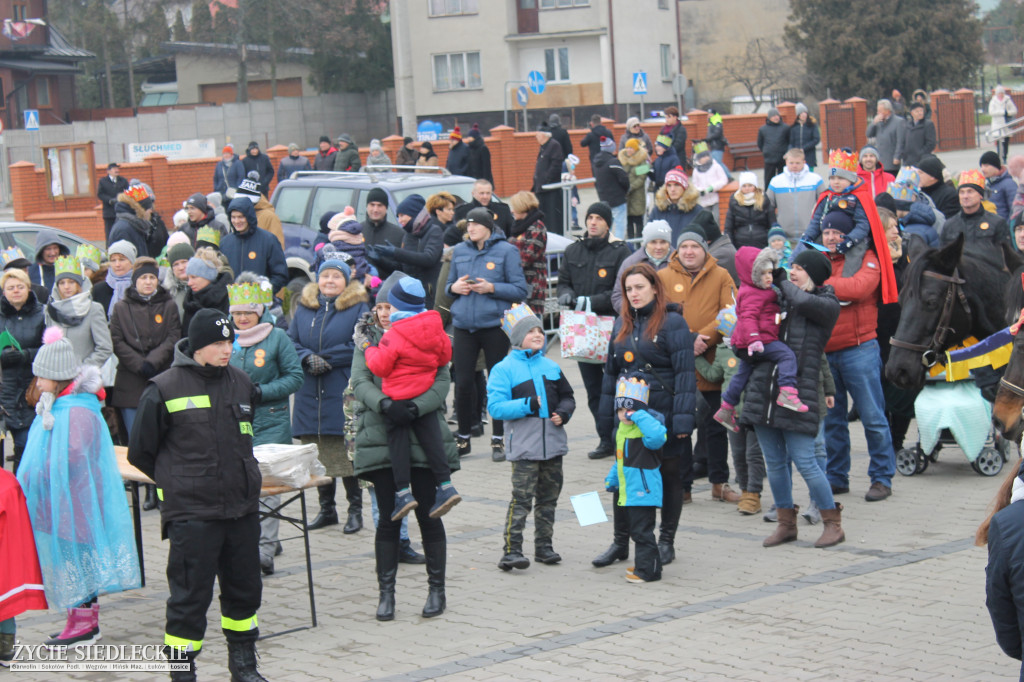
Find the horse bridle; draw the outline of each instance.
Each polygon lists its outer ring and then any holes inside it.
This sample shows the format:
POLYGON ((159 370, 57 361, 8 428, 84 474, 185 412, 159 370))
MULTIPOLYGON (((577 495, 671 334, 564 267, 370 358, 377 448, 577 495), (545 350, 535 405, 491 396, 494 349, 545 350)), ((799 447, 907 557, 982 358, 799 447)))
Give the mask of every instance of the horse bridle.
POLYGON ((946 339, 953 330, 950 326, 955 305, 959 301, 967 315, 971 315, 971 309, 962 287, 965 281, 959 277, 958 269, 954 269, 953 275, 949 276, 926 270, 922 275, 948 283, 945 299, 936 329, 931 340, 928 345, 910 343, 891 337, 890 342, 891 346, 922 353, 921 361, 925 368, 930 368, 938 362, 941 353, 947 349, 946 339))

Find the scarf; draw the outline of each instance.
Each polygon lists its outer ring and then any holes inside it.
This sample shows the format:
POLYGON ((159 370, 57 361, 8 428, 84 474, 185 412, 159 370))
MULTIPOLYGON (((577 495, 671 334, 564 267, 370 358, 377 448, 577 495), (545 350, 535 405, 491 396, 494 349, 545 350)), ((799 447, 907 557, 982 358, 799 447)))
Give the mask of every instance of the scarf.
POLYGON ((510 231, 509 238, 515 238, 525 233, 527 229, 537 222, 543 219, 543 212, 538 208, 532 210, 523 218, 514 221, 510 231))
POLYGON ((247 348, 253 346, 267 338, 274 328, 270 322, 260 323, 249 329, 245 330, 237 330, 236 335, 236 339, 240 347, 247 348))
POLYGON ((110 286, 113 292, 111 299, 108 305, 107 316, 112 316, 115 304, 124 298, 125 293, 132 283, 131 272, 122 276, 115 276, 112 271, 108 269, 106 274, 105 281, 108 286, 110 286))

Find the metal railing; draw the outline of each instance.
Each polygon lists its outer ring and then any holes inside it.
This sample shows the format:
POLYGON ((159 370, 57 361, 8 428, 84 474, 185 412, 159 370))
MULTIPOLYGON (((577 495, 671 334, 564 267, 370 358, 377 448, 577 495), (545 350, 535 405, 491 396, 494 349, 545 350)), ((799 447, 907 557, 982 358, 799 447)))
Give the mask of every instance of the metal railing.
POLYGON ((359 171, 320 171, 316 170, 306 171, 295 171, 289 175, 287 179, 295 179, 305 177, 341 177, 368 176, 376 181, 376 172, 407 172, 434 173, 446 178, 453 174, 446 168, 435 166, 421 166, 373 164, 362 166, 359 171))

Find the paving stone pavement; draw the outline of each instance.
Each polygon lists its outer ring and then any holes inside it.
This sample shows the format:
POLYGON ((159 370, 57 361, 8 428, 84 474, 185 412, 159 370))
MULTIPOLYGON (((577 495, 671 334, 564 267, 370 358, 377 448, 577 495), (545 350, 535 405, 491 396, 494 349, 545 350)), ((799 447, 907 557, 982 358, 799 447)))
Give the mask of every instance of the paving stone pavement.
MULTIPOLYGON (((446 614, 431 620, 419 616, 427 590, 422 566, 400 566, 395 622, 377 623, 372 530, 344 536, 340 525, 310 533, 319 627, 266 639, 259 646, 261 672, 273 682, 309 682, 321 680, 759 680, 1009 680, 1018 677, 1019 664, 998 650, 984 603, 985 548, 973 547, 972 536, 1002 478, 976 475, 958 448, 945 449, 924 474, 894 479, 894 496, 880 503, 865 503, 867 457, 860 423, 852 424, 854 451, 851 493, 842 497, 847 542, 827 550, 812 548, 822 527, 799 523, 800 541, 767 550, 760 543, 774 528, 759 516, 741 517, 732 505, 712 501, 706 478, 694 484, 694 503, 684 507, 674 563, 665 568, 662 582, 637 586, 623 580, 627 561, 599 570, 589 562, 611 542, 611 523, 579 527, 568 496, 600 489, 611 460, 591 461, 585 455, 597 442, 576 364, 559 360, 574 386, 581 409, 569 425, 571 450, 564 463, 565 479, 553 538, 563 563, 504 573, 495 566, 501 554, 501 527, 510 492, 510 465, 492 463, 482 438, 454 480, 465 500, 445 518, 449 539, 446 614)), ((158 513, 143 514, 147 588, 101 599, 103 644, 148 644, 162 642, 167 546, 160 539, 158 513)), ((301 541, 287 541, 275 574, 265 580, 260 625, 264 635, 308 624, 309 612, 301 541)), ((199 680, 229 679, 216 599, 210 609, 206 644, 199 660, 199 680)), ((62 623, 61 615, 37 613, 18 619, 20 641, 39 644, 62 623)), ((77 673, 73 674, 17 673, 23 680, 166 680, 151 674, 77 673)), ((806 504, 807 489, 797 480, 795 500, 806 504)), ((312 517, 317 494, 306 495, 312 517)), ((763 502, 766 510, 771 501, 766 481, 763 502)), ((531 548, 532 519, 527 528, 526 547, 531 548)))

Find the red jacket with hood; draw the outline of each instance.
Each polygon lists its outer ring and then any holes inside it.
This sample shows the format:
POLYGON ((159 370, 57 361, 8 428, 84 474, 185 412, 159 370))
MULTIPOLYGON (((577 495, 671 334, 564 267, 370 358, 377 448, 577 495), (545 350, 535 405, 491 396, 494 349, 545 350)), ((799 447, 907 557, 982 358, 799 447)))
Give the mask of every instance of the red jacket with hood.
POLYGON ((880 193, 886 192, 890 182, 895 182, 895 178, 892 174, 885 171, 880 165, 876 167, 874 171, 867 171, 858 165, 857 170, 857 175, 863 180, 865 185, 873 197, 880 193))
POLYGON ((779 265, 779 254, 770 247, 762 250, 749 246, 743 246, 737 251, 735 262, 740 282, 740 286, 736 296, 736 314, 737 320, 731 338, 732 345, 739 349, 745 349, 755 341, 761 341, 764 345, 778 340, 780 307, 777 290, 771 285, 764 289, 760 284, 760 275, 765 269, 772 270, 779 265), (753 274, 756 270, 758 274, 755 282, 753 274))
POLYGON ((378 346, 368 346, 364 353, 367 366, 373 374, 382 378, 382 391, 393 400, 407 400, 420 396, 433 386, 438 368, 448 364, 452 356, 452 344, 444 330, 440 314, 432 310, 395 321, 382 337, 378 346))
POLYGON ((839 316, 825 349, 826 353, 848 349, 877 338, 877 318, 878 306, 881 296, 880 287, 881 273, 877 256, 872 249, 868 249, 865 253, 860 269, 851 277, 842 277, 845 255, 834 253, 826 254, 832 266, 832 276, 824 283, 832 286, 841 305, 839 316))

